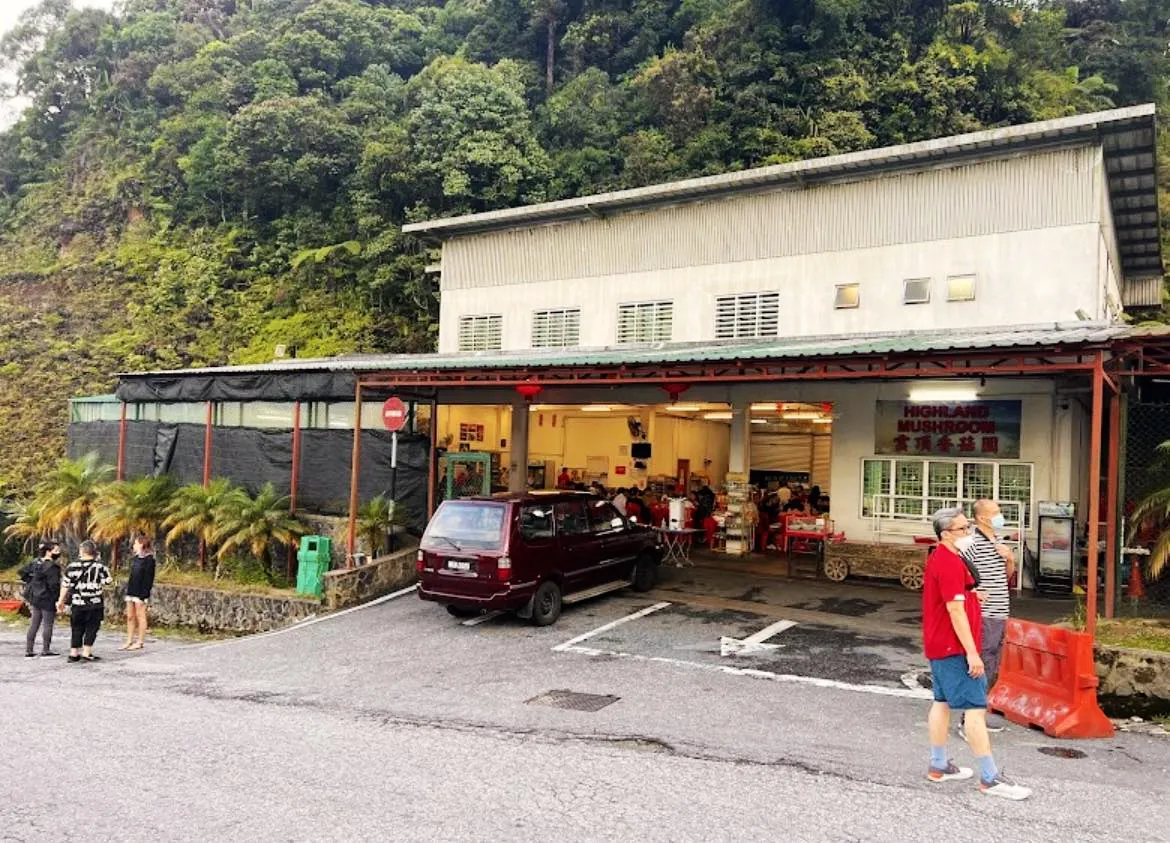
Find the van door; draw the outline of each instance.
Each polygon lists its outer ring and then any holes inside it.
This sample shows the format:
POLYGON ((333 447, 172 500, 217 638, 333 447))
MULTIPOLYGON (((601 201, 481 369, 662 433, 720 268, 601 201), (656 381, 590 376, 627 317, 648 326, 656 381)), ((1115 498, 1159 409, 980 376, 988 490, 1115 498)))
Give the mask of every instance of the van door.
POLYGON ((630 551, 630 536, 628 522, 611 502, 600 500, 591 500, 588 504, 588 514, 590 530, 596 545, 593 559, 592 572, 588 578, 593 585, 598 585, 622 578, 629 574, 623 570, 623 563, 632 558, 630 551))
POLYGON ((565 594, 587 588, 599 551, 600 542, 590 529, 587 509, 585 500, 574 500, 555 504, 555 512, 557 543, 559 551, 557 562, 563 580, 565 594))
POLYGON ((546 577, 549 570, 556 567, 557 543, 554 527, 554 513, 552 504, 527 504, 521 507, 516 527, 517 540, 510 550, 513 569, 513 584, 520 585, 538 582, 546 577))

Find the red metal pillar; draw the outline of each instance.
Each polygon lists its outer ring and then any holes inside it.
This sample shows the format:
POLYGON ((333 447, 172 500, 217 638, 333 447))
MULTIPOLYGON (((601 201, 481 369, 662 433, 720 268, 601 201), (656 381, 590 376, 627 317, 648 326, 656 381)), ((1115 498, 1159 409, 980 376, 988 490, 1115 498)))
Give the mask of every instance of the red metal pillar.
POLYGON ((1091 637, 1095 636, 1097 617, 1097 588, 1100 496, 1104 377, 1102 354, 1098 351, 1092 373, 1092 402, 1089 452, 1088 529, 1086 603, 1086 631, 1091 637))
POLYGON ((428 477, 427 516, 428 522, 435 510, 436 487, 437 481, 437 443, 438 439, 437 426, 437 401, 433 400, 430 403, 429 457, 428 477))
MULTIPOLYGON (((125 458, 125 449, 127 430, 127 404, 124 400, 121 404, 119 426, 119 434, 116 464, 116 480, 121 482, 124 478, 125 458)), ((116 572, 119 566, 119 542, 114 540, 111 552, 111 568, 116 572)))
POLYGON ((362 403, 361 384, 359 380, 355 386, 354 427, 354 434, 351 467, 351 476, 347 536, 347 566, 352 566, 353 558, 356 548, 356 531, 357 511, 359 503, 359 486, 361 451, 361 439, 362 403))
POLYGON ((1119 561, 1118 518, 1119 465, 1121 409, 1121 397, 1119 392, 1111 392, 1109 410, 1109 426, 1106 480, 1106 528, 1105 617, 1111 619, 1115 616, 1116 581, 1119 561))
POLYGON ((127 431, 127 403, 122 401, 120 415, 118 447, 116 465, 116 480, 120 481, 124 479, 125 459, 125 451, 127 431))
POLYGON ((203 470, 202 483, 205 488, 209 486, 211 478, 212 436, 213 416, 213 410, 214 406, 213 402, 209 401, 206 404, 206 418, 203 455, 203 470))
MULTIPOLYGON (((295 515, 297 503, 301 441, 301 402, 297 400, 294 404, 293 413, 292 446, 290 477, 290 489, 289 502, 290 514, 295 515)), ((287 575, 291 576, 295 559, 296 549, 294 545, 289 545, 286 571, 287 575)))

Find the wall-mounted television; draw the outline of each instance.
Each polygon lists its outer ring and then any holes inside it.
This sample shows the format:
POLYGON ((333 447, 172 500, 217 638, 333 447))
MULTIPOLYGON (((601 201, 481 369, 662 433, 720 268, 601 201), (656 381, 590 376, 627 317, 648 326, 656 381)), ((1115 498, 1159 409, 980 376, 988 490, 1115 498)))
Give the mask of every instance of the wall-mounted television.
POLYGON ((636 460, 650 459, 652 450, 651 443, 645 442, 636 442, 631 444, 630 453, 631 457, 636 460))

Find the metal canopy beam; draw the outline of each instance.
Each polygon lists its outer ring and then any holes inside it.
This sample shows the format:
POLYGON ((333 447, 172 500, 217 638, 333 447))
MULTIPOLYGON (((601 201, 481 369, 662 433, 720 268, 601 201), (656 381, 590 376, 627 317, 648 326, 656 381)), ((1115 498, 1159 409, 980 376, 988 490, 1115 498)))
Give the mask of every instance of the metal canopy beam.
POLYGON ((981 354, 915 356, 901 355, 807 359, 776 361, 737 361, 677 364, 556 367, 519 366, 507 368, 422 369, 363 374, 357 377, 363 388, 392 388, 416 386, 513 386, 524 384, 584 386, 626 384, 762 382, 786 382, 816 380, 849 380, 1046 375, 1092 372, 1096 350, 1085 349, 1072 353, 1053 348, 1011 352, 998 351, 981 354))

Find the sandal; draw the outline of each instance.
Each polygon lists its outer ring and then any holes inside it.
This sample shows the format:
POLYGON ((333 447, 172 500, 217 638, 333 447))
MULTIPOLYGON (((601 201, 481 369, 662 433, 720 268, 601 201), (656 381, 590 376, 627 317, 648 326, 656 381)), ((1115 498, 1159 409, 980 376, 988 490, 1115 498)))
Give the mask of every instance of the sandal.
POLYGON ((127 650, 140 650, 144 648, 144 645, 140 643, 134 644, 124 648, 127 650))
POLYGON ((126 651, 132 649, 131 643, 127 642, 118 648, 117 647, 118 651, 126 651))
POLYGON ((90 656, 85 656, 81 657, 82 661, 89 662, 95 662, 103 660, 100 656, 92 655, 90 656))

